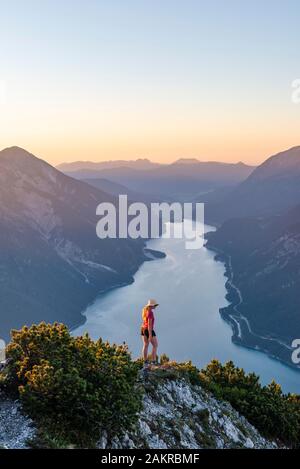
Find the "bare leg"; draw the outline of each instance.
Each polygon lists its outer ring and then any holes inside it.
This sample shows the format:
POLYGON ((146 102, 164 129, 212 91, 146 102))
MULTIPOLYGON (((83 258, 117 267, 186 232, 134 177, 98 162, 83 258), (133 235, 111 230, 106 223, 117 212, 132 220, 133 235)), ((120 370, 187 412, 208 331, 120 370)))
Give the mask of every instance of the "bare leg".
POLYGON ((152 361, 156 361, 157 357, 157 353, 158 345, 157 337, 155 336, 156 337, 152 337, 151 341, 152 347, 152 361))
POLYGON ((143 350, 142 350, 144 361, 146 361, 148 357, 148 351, 149 341, 146 336, 142 336, 143 342, 143 350))

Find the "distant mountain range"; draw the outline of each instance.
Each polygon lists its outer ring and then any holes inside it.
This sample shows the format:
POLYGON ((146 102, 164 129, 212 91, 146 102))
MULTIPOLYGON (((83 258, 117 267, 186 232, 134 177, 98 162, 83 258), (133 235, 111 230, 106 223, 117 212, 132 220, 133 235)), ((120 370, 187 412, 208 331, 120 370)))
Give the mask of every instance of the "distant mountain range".
POLYGON ((115 160, 99 162, 83 161, 79 161, 67 163, 61 163, 56 168, 63 172, 86 170, 98 171, 99 170, 115 168, 124 167, 136 169, 145 170, 151 169, 162 166, 160 163, 153 162, 146 158, 141 158, 134 160, 115 160))
POLYGON ((98 188, 106 193, 116 197, 120 195, 127 195, 129 201, 133 202, 134 201, 147 203, 151 202, 160 201, 160 198, 158 198, 154 195, 149 194, 145 194, 135 191, 129 189, 125 186, 123 184, 119 184, 111 181, 104 178, 90 178, 88 179, 84 179, 82 180, 93 187, 98 188))
POLYGON ((117 184, 123 185, 132 191, 150 195, 155 194, 158 198, 183 201, 197 196, 201 194, 210 192, 223 187, 233 187, 248 177, 255 168, 242 163, 232 164, 213 162, 202 162, 192 159, 181 159, 171 164, 157 165, 153 167, 149 166, 150 161, 146 160, 148 167, 142 167, 140 160, 134 162, 120 162, 116 165, 112 166, 112 162, 102 163, 89 163, 86 167, 84 162, 74 166, 65 164, 58 166, 58 169, 75 178, 84 180, 89 179, 105 179, 117 184))
POLYGON ((233 303, 222 311, 223 317, 232 323, 234 331, 233 341, 255 348, 259 348, 291 365, 291 344, 293 339, 300 338, 300 200, 300 147, 295 147, 270 158, 257 168, 249 178, 216 203, 208 204, 208 213, 219 222, 225 221, 216 232, 209 233, 207 246, 217 251, 222 259, 226 261, 227 267, 229 298, 233 303))
POLYGON ((35 156, 18 147, 11 147, 0 152, 0 299, 1 321, 0 337, 8 338, 10 328, 18 328, 25 324, 42 321, 64 321, 72 327, 82 321, 81 311, 102 291, 132 281, 132 276, 142 262, 148 258, 144 252, 144 242, 140 240, 114 239, 99 240, 96 236, 96 206, 103 201, 115 201, 114 197, 83 182, 70 178, 35 156))
POLYGON ((0 151, 0 306, 2 313, 0 336, 6 338, 11 327, 17 328, 26 323, 60 320, 72 326, 82 321, 81 311, 102 291, 132 281, 134 273, 143 261, 149 259, 142 240, 118 239, 99 240, 96 236, 96 206, 103 201, 116 202, 116 196, 125 192, 132 201, 182 200, 202 201, 206 203, 206 221, 220 226, 216 232, 209 232, 207 246, 217 252, 227 265, 229 307, 222 310, 222 316, 231 323, 234 331, 233 340, 237 343, 263 350, 291 365, 291 340, 300 338, 299 301, 300 274, 300 146, 273 156, 256 168, 239 163, 229 164, 181 159, 169 165, 159 165, 148 160, 140 160, 127 162, 87 163, 79 162, 62 167, 69 175, 64 174, 21 148, 13 147, 0 151))

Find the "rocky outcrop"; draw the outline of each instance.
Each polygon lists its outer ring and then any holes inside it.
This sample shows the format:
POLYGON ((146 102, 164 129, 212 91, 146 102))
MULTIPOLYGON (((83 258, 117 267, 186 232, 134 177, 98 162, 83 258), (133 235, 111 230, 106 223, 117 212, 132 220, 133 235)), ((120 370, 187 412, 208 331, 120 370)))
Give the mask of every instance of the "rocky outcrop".
POLYGON ((29 442, 35 435, 36 431, 32 420, 23 414, 21 406, 19 402, 7 398, 0 393, 0 449, 23 449, 28 447, 29 442))
POLYGON ((242 416, 235 411, 230 404, 218 401, 199 386, 194 386, 184 379, 166 379, 158 378, 153 372, 142 378, 146 391, 143 401, 143 408, 140 414, 136 430, 127 433, 122 437, 116 437, 109 441, 106 434, 102 435, 99 444, 99 448, 138 448, 165 449, 238 448, 277 448, 276 443, 267 440, 242 416))
MULTIPOLYGON (((141 371, 140 382, 144 389, 143 405, 135 429, 124 434, 110 439, 104 431, 98 443, 98 449, 203 449, 210 448, 223 449, 227 448, 270 449, 277 449, 277 444, 264 438, 255 428, 228 403, 216 400, 213 396, 198 385, 193 385, 184 378, 171 378, 160 369, 147 371, 146 375, 141 371)), ((20 402, 12 400, 0 394, 0 448, 15 449, 21 449, 28 448, 35 438, 37 432, 33 422, 23 412, 20 402)))

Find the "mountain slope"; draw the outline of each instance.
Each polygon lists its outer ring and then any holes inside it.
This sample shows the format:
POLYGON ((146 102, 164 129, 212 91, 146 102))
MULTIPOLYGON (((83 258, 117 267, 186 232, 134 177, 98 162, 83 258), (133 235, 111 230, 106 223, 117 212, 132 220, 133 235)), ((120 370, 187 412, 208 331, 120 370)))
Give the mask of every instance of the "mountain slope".
POLYGON ((222 311, 222 316, 232 324, 234 332, 233 340, 237 343, 260 349, 292 366, 296 366, 292 361, 292 341, 300 336, 300 319, 299 315, 300 305, 299 290, 300 286, 300 205, 282 215, 268 218, 238 218, 227 221, 215 232, 209 233, 207 247, 220 252, 227 265, 229 299, 233 303, 222 311))
POLYGON ((138 424, 136 430, 127 432, 124 436, 116 437, 109 441, 105 432, 99 442, 100 449, 112 448, 184 449, 201 449, 208 448, 212 449, 239 448, 263 448, 276 449, 277 445, 261 436, 257 430, 227 402, 223 402, 214 398, 200 386, 193 386, 184 379, 165 379, 162 370, 160 378, 155 378, 155 372, 151 371, 145 384, 146 391, 143 401, 143 408, 139 415, 138 424))
POLYGON ((298 146, 277 154, 267 159, 264 163, 257 167, 249 177, 224 198, 220 198, 219 202, 210 205, 207 209, 208 218, 219 223, 233 217, 248 216, 263 216, 279 214, 285 210, 300 203, 300 146, 298 146))
POLYGON ((106 192, 106 193, 116 197, 126 194, 131 202, 132 201, 144 202, 146 203, 160 201, 157 197, 149 195, 150 194, 145 194, 128 189, 127 187, 121 184, 113 182, 107 179, 103 178, 92 178, 88 179, 84 179, 82 180, 93 187, 98 188, 106 192))
POLYGON ((300 275, 300 146, 277 154, 267 160, 260 166, 242 183, 218 202, 214 199, 206 205, 206 213, 208 220, 222 224, 216 232, 208 234, 207 246, 217 251, 227 264, 229 298, 232 304, 221 311, 222 316, 231 323, 234 333, 233 340, 237 343, 260 349, 292 366, 292 341, 300 336, 299 302, 300 275))
POLYGON ((103 201, 114 201, 113 197, 80 181, 69 178, 38 158, 17 147, 11 147, 0 152, 0 290, 1 336, 7 338, 11 327, 18 328, 23 324, 44 320, 49 321, 62 320, 72 326, 82 321, 81 312, 86 306, 99 292, 120 284, 132 281, 132 275, 145 258, 142 241, 105 239, 101 240, 96 237, 96 206, 103 201))

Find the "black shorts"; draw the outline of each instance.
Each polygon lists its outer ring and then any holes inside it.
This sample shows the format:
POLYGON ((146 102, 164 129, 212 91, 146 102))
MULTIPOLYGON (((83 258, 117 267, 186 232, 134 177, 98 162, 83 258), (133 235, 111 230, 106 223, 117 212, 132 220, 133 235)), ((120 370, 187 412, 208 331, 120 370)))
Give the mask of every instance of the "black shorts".
MULTIPOLYGON (((144 329, 142 326, 141 331, 141 335, 147 337, 145 338, 149 339, 149 331, 148 329, 144 329)), ((156 337, 156 334, 154 330, 152 330, 152 337, 156 337)))

